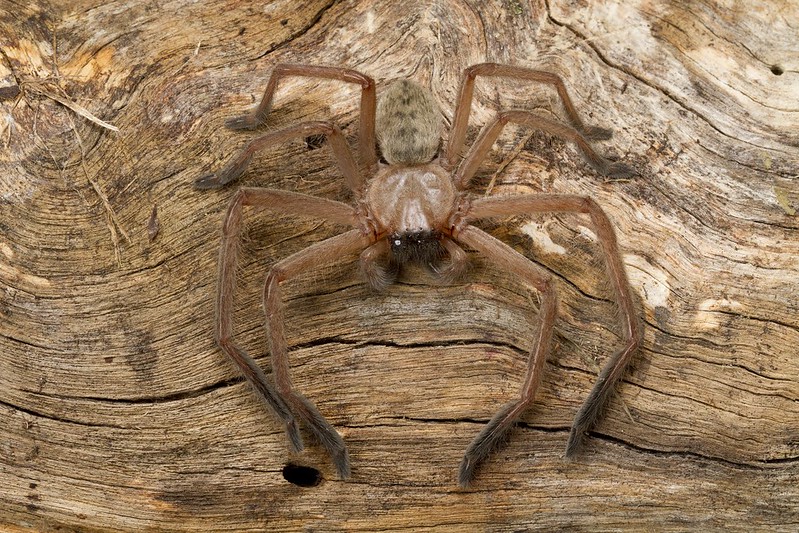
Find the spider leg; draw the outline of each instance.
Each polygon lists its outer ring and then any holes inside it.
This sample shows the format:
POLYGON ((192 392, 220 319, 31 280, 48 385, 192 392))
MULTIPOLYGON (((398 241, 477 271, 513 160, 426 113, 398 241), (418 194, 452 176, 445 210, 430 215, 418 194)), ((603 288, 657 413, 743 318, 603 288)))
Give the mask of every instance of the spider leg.
POLYGON ((195 181, 195 187, 199 189, 208 189, 219 188, 239 178, 244 172, 255 153, 269 146, 295 138, 319 134, 324 135, 329 142, 333 153, 349 187, 358 198, 362 194, 364 185, 364 180, 347 145, 340 128, 331 122, 319 121, 312 121, 303 123, 263 135, 252 140, 218 172, 202 176, 195 181))
POLYGON ((640 347, 642 336, 640 319, 636 311, 631 289, 626 275, 612 224, 600 206, 591 198, 574 195, 525 195, 521 196, 482 198, 473 201, 467 219, 514 215, 524 213, 565 212, 583 213, 589 216, 604 256, 606 267, 620 311, 620 319, 622 343, 603 368, 596 383, 574 420, 566 450, 566 456, 572 456, 579 450, 584 435, 594 426, 631 359, 640 347))
POLYGON ((342 438, 311 401, 293 390, 289 373, 288 352, 284 332, 284 322, 281 299, 280 282, 295 276, 309 268, 329 263, 342 255, 360 252, 371 244, 371 238, 360 229, 354 229, 310 246, 276 263, 267 275, 263 292, 263 304, 266 317, 266 326, 276 384, 278 391, 293 413, 304 421, 332 458, 338 473, 342 479, 350 477, 350 469, 348 451, 342 438))
POLYGON ((368 169, 372 168, 377 163, 377 156, 375 148, 375 120, 376 100, 375 83, 372 78, 354 70, 344 68, 290 64, 278 64, 273 70, 262 98, 257 108, 249 114, 233 118, 226 121, 226 126, 231 129, 253 129, 265 122, 271 110, 275 91, 281 79, 292 76, 337 80, 361 85, 359 145, 361 163, 368 169))
POLYGON ((453 177, 454 182, 462 190, 468 188, 469 183, 504 127, 510 122, 536 128, 553 135, 575 143, 582 152, 589 164, 600 174, 616 178, 624 178, 634 175, 635 171, 625 163, 619 162, 612 162, 604 158, 594 151, 584 136, 575 129, 553 120, 524 111, 506 111, 499 113, 497 118, 483 129, 453 177))
POLYGON ((472 442, 467 449, 459 469, 459 483, 466 488, 474 478, 476 468, 484 461, 497 446, 503 443, 519 417, 530 405, 541 380, 543 366, 549 352, 557 310, 557 298, 551 276, 524 256, 492 236, 473 226, 467 225, 455 235, 456 240, 469 246, 482 253, 502 268, 517 275, 534 286, 541 293, 540 323, 533 347, 528 360, 525 380, 518 400, 510 402, 501 408, 472 442))
MULTIPOLYGON (((272 385, 262 370, 248 354, 236 344, 233 337, 234 331, 233 318, 238 252, 244 206, 256 206, 289 214, 315 216, 341 225, 352 225, 356 218, 353 208, 342 203, 287 191, 255 188, 241 188, 234 195, 230 202, 224 219, 222 240, 219 258, 219 272, 214 333, 216 342, 227 356, 236 364, 260 396, 284 424, 293 451, 301 451, 303 445, 295 415, 305 418, 308 408, 297 413, 293 398, 286 398, 284 387, 279 378, 286 374, 285 350, 280 354, 273 353, 273 365, 278 388, 272 385)), ((333 259, 338 241, 326 240, 305 250, 320 251, 319 263, 333 259), (325 247, 319 246, 326 243, 325 247)), ((341 235, 351 236, 352 231, 341 235)), ((280 343, 285 348, 285 340, 280 343)))
POLYGON ((446 152, 446 160, 449 166, 453 166, 463 148, 466 136, 476 76, 497 77, 503 77, 547 84, 555 87, 571 124, 585 137, 592 140, 601 140, 610 138, 612 134, 610 130, 585 125, 579 116, 561 77, 553 73, 521 67, 491 63, 482 63, 467 68, 464 72, 455 111, 452 129, 446 152))

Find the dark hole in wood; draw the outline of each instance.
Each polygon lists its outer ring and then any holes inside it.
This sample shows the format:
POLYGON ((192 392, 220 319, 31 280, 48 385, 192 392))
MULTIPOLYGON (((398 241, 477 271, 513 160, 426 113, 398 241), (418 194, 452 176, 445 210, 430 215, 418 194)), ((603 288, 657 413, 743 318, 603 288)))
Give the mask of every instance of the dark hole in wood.
POLYGON ((773 65, 770 70, 771 70, 772 74, 776 75, 778 76, 783 74, 784 70, 781 66, 777 65, 773 65))
POLYGON ((324 145, 325 135, 321 134, 315 134, 305 138, 305 142, 308 149, 313 150, 320 148, 324 145))
POLYGON ((322 476, 320 471, 312 467, 304 466, 289 463, 284 466, 282 471, 284 479, 290 483, 302 487, 311 487, 316 486, 322 481, 322 476))

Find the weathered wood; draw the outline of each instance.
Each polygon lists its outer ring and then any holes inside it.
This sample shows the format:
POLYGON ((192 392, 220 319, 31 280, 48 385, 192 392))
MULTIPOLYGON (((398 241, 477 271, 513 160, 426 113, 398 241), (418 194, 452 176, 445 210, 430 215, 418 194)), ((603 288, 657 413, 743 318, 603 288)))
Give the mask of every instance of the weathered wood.
MULTIPOLYGON (((799 10, 787 0, 733 7, 723 2, 375 2, 308 1, 301 3, 151 2, 4 2, 0 16, 0 120, 0 414, 0 528, 15 531, 424 530, 795 530, 799 525, 799 220, 799 52, 799 10), (614 311, 592 233, 581 217, 513 218, 482 226, 548 268, 557 277, 561 303, 556 344, 538 400, 508 444, 481 471, 473 490, 457 489, 455 472, 465 447, 498 407, 517 393, 534 323, 535 294, 476 256, 468 277, 451 286, 438 286, 422 273, 409 273, 386 294, 373 295, 359 283, 351 257, 286 284, 287 331, 296 386, 318 404, 351 446, 353 479, 340 482, 316 445, 292 458, 280 428, 212 341, 211 323, 221 216, 233 188, 203 193, 192 188, 192 179, 219 166, 255 134, 223 130, 224 119, 248 111, 259 98, 272 66, 281 61, 348 66, 386 82, 406 75, 431 86, 449 121, 462 68, 486 60, 546 69, 562 75, 586 121, 616 131, 600 151, 633 164, 641 176, 624 182, 603 182, 564 143, 519 129, 506 132, 478 176, 478 193, 555 192, 593 195, 615 223, 629 274, 646 322, 644 348, 578 460, 562 459, 571 420, 616 341, 614 311), (320 468, 324 481, 311 489, 285 482, 280 471, 288 461, 320 468)), ((259 294, 268 264, 338 231, 317 221, 249 213, 239 280, 237 321, 240 341, 268 369, 259 294)), ((327 150, 294 143, 258 155, 243 181, 346 200, 346 191, 327 150)), ((296 79, 282 85, 270 127, 329 117, 343 126, 352 144, 357 127, 357 87, 296 79)), ((498 108, 520 107, 561 116, 554 91, 512 83, 479 83, 470 140, 498 108)))

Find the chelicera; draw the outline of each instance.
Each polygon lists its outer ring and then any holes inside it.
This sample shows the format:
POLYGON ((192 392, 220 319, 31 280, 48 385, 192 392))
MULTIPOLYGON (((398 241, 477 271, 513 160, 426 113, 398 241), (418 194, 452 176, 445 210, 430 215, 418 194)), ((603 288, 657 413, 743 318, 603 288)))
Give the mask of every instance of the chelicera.
POLYGON ((577 452, 585 434, 593 427, 641 341, 641 328, 611 222, 596 202, 587 196, 543 194, 474 198, 469 192, 472 178, 506 124, 513 123, 534 128, 576 144, 590 165, 600 174, 618 178, 634 175, 625 163, 608 161, 593 150, 588 140, 609 139, 610 131, 583 125, 561 78, 552 73, 486 62, 465 69, 450 134, 442 150, 442 112, 430 91, 409 79, 398 80, 383 92, 378 102, 373 78, 345 68, 280 64, 274 69, 260 104, 253 113, 227 121, 230 129, 252 129, 267 121, 278 82, 289 76, 331 79, 361 85, 358 162, 337 125, 327 121, 306 122, 256 137, 220 171, 197 179, 196 186, 201 189, 219 188, 239 178, 256 151, 291 139, 325 136, 353 198, 352 204, 277 189, 242 187, 234 193, 224 217, 216 300, 215 339, 284 424, 292 450, 299 452, 303 447, 299 424, 307 426, 331 457, 340 478, 349 478, 351 469, 347 448, 342 438, 311 401, 294 390, 290 377, 281 300, 280 282, 349 254, 360 254, 359 267, 365 281, 378 291, 393 283, 401 266, 410 263, 422 265, 444 280, 454 280, 463 272, 468 260, 462 245, 481 253, 491 262, 534 287, 540 294, 540 319, 519 397, 502 406, 468 447, 459 469, 459 483, 465 487, 474 480, 476 469, 505 437, 534 398, 550 348, 557 311, 557 299, 551 275, 517 251, 472 224, 477 219, 535 213, 582 213, 588 216, 601 248, 618 307, 622 337, 620 345, 601 371, 600 376, 574 420, 566 450, 567 457, 577 452), (244 206, 254 206, 282 214, 312 216, 350 229, 276 262, 265 278, 263 298, 274 384, 233 339, 233 301, 238 250, 244 206), (481 132, 468 151, 464 147, 476 77, 483 76, 541 83, 555 88, 567 114, 569 125, 522 110, 501 111, 481 132))

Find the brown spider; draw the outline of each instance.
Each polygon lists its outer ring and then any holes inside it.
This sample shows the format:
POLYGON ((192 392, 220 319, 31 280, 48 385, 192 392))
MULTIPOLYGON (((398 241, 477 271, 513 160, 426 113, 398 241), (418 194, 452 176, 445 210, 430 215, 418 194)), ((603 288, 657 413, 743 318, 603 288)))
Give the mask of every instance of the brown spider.
POLYGON ((195 185, 201 189, 218 188, 239 178, 256 151, 289 139, 323 135, 327 140, 354 199, 354 205, 282 190, 242 187, 233 195, 224 218, 216 306, 215 339, 284 424, 293 450, 300 451, 303 447, 297 420, 303 421, 329 453, 341 478, 350 477, 350 463, 345 442, 312 402, 294 390, 290 379, 279 282, 347 254, 360 253, 360 269, 367 283, 379 291, 394 281, 402 264, 416 263, 449 281, 461 274, 468 260, 462 244, 486 255, 493 263, 534 286, 540 294, 540 321, 519 399, 504 405, 468 447, 459 470, 459 483, 465 487, 473 480, 476 468, 502 442, 518 418, 532 403, 549 350, 557 311, 557 299, 551 275, 512 248, 471 224, 474 219, 544 212, 571 212, 589 215, 602 250, 620 311, 623 343, 605 366, 573 423, 565 455, 575 454, 585 433, 591 429, 640 343, 641 330, 611 222, 593 199, 584 196, 548 194, 471 198, 467 192, 472 178, 505 125, 510 122, 535 128, 575 143, 592 166, 603 175, 623 178, 634 173, 625 163, 607 161, 593 150, 586 139, 609 139, 610 131, 583 125, 560 77, 552 73, 484 62, 465 69, 446 152, 436 159, 441 142, 441 111, 430 91, 404 78, 388 87, 377 104, 373 79, 350 69, 301 65, 278 65, 274 70, 258 108, 251 114, 226 121, 230 129, 252 129, 267 119, 278 82, 289 75, 338 80, 362 85, 358 166, 338 126, 326 121, 307 122, 256 137, 219 172, 198 178, 195 185), (263 300, 275 385, 233 339, 233 296, 243 206, 255 206, 292 215, 307 215, 352 228, 278 261, 266 275, 263 300), (476 76, 492 76, 544 83, 556 88, 572 126, 524 111, 502 111, 481 133, 455 170, 464 145, 476 76), (376 139, 384 162, 378 162, 376 139))

